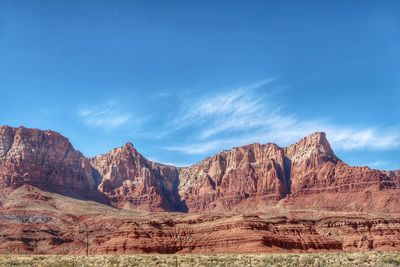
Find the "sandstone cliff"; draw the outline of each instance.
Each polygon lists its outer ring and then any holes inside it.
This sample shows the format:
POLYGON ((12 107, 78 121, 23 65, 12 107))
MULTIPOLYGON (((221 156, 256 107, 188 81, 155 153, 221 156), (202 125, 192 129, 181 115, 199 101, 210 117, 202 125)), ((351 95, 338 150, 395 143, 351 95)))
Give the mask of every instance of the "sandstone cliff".
POLYGON ((390 212, 400 212, 399 181, 396 171, 389 173, 364 167, 352 167, 340 160, 334 153, 324 133, 318 132, 304 138, 297 143, 284 148, 271 144, 262 145, 254 144, 225 151, 187 168, 180 169, 180 186, 179 191, 182 198, 186 203, 190 211, 201 211, 214 209, 221 210, 230 210, 234 208, 241 210, 252 210, 262 202, 268 206, 276 204, 272 200, 282 200, 282 205, 291 205, 297 208, 307 208, 311 206, 315 208, 342 210, 370 210, 390 212), (364 205, 374 200, 378 200, 375 204, 364 205), (392 195, 391 202, 385 196, 392 195), (350 196, 356 197, 349 201, 350 196))
POLYGON ((0 188, 16 188, 26 184, 34 185, 47 191, 63 193, 78 196, 94 197, 98 200, 102 200, 100 195, 97 190, 90 163, 80 152, 75 150, 67 139, 56 132, 48 130, 44 131, 36 129, 30 129, 22 127, 14 128, 3 125, 0 129, 0 188))
POLYGON ((324 133, 315 133, 284 149, 274 144, 254 144, 223 151, 192 166, 185 168, 178 168, 149 161, 136 150, 131 143, 89 160, 73 148, 68 139, 53 131, 42 131, 35 129, 5 127, 0 127, 0 187, 5 188, 15 188, 25 184, 30 184, 48 191, 85 196, 109 201, 113 207, 154 211, 182 211, 197 212, 213 210, 223 212, 227 211, 260 210, 277 205, 287 205, 296 208, 320 208, 330 210, 366 210, 386 212, 399 212, 400 197, 398 195, 400 176, 398 172, 385 172, 364 167, 351 167, 339 159, 334 153, 324 133))
POLYGON ((0 253, 84 253, 86 249, 86 238, 89 233, 89 253, 193 253, 296 251, 348 251, 389 250, 400 251, 400 171, 385 172, 364 167, 351 167, 339 159, 332 150, 324 133, 315 133, 285 148, 272 144, 253 144, 224 151, 186 168, 178 168, 148 161, 130 143, 89 160, 73 148, 68 139, 55 132, 3 126, 0 131, 0 253), (156 212, 154 211, 183 211, 183 213, 156 212))
POLYGON ((91 162, 96 171, 97 177, 100 182, 98 189, 109 197, 113 205, 117 207, 139 209, 154 211, 158 210, 171 211, 185 211, 185 207, 181 202, 177 192, 179 181, 178 171, 176 167, 164 165, 152 162, 146 159, 135 149, 131 143, 128 143, 124 146, 113 150, 106 154, 91 159, 91 162))
POLYGON ((286 160, 283 149, 274 144, 268 144, 264 145, 256 144, 235 148, 231 150, 224 151, 199 163, 187 168, 180 169, 180 184, 179 191, 182 198, 191 211, 209 210, 218 207, 228 208, 234 206, 245 199, 253 197, 260 197, 267 202, 273 203, 283 198, 289 193, 290 175, 286 167, 286 160))
POLYGON ((354 192, 363 190, 367 188, 375 186, 379 189, 390 188, 396 188, 396 182, 388 175, 384 172, 376 170, 372 170, 367 167, 352 167, 337 158, 333 152, 328 142, 324 133, 316 133, 304 138, 296 144, 289 146, 285 149, 285 153, 291 162, 291 193, 295 195, 302 194, 314 194, 328 192, 354 192))

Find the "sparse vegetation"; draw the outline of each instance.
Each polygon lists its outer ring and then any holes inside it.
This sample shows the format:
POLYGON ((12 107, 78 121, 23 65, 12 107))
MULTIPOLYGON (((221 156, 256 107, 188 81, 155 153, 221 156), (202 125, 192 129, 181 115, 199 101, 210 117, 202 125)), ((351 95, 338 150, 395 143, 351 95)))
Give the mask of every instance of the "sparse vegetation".
POLYGON ((176 266, 183 267, 218 266, 222 267, 229 266, 247 266, 251 267, 260 266, 313 266, 317 267, 328 266, 336 266, 340 267, 353 266, 400 266, 400 253, 385 253, 375 252, 373 253, 331 253, 289 254, 231 254, 209 255, 202 254, 198 255, 116 255, 78 256, 35 255, 31 256, 25 255, 6 255, 0 256, 0 266, 31 266, 46 267, 63 266, 80 267, 99 266, 103 267, 110 266, 116 267, 131 266, 156 266, 171 267, 176 266))

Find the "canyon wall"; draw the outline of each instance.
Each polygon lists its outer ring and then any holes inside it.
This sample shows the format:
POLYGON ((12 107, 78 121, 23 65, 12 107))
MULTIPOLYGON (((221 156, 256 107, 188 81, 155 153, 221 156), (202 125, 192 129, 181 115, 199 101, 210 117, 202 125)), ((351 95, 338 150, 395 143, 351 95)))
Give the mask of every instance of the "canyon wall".
POLYGON ((44 131, 36 129, 30 129, 22 127, 16 128, 5 126, 0 126, 0 189, 17 188, 26 184, 33 185, 46 191, 67 194, 76 197, 86 197, 95 199, 102 202, 108 201, 98 192, 94 178, 90 161, 86 158, 78 151, 74 149, 69 140, 58 133, 50 130, 44 131))
POLYGON ((0 253, 50 253, 73 254, 85 253, 88 246, 90 254, 141 253, 199 253, 347 251, 400 251, 400 171, 383 171, 362 167, 352 167, 340 160, 334 153, 324 133, 315 133, 286 148, 273 144, 252 144, 223 151, 189 167, 179 168, 150 161, 140 154, 130 143, 93 158, 87 158, 73 148, 68 139, 53 131, 1 126, 0 131, 0 253))
POLYGON ((352 201, 355 211, 362 204, 373 199, 378 199, 379 205, 362 206, 362 210, 370 209, 376 211, 386 207, 386 211, 396 212, 400 211, 398 195, 400 176, 398 171, 386 172, 365 167, 352 167, 340 160, 334 153, 324 133, 318 132, 304 138, 295 144, 283 148, 273 144, 252 144, 223 151, 187 168, 179 168, 150 161, 141 155, 130 143, 99 156, 88 159, 73 148, 68 139, 55 132, 4 126, 0 128, 0 188, 16 188, 25 184, 33 185, 46 191, 78 195, 107 202, 118 208, 154 211, 173 211, 188 212, 244 210, 258 206, 270 207, 280 203, 298 208, 311 206, 319 208, 339 210, 343 207, 351 209, 347 202, 349 195, 356 197, 352 201))

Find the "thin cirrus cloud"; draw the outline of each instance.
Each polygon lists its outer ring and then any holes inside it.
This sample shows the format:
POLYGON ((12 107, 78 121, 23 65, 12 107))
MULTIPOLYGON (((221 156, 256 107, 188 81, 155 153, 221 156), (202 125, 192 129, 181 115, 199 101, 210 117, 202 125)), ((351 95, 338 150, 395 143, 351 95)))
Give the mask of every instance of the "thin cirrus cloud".
POLYGON ((388 161, 375 161, 373 162, 372 162, 366 165, 373 167, 374 168, 383 168, 388 166, 392 163, 388 161))
POLYGON ((107 127, 116 128, 125 125, 129 122, 131 118, 130 114, 122 111, 119 107, 118 102, 108 102, 108 103, 101 105, 93 107, 88 107, 80 109, 78 113, 79 118, 83 120, 86 125, 94 127, 107 127))
POLYGON ((325 119, 300 119, 297 115, 285 112, 282 106, 274 102, 271 96, 263 90, 273 81, 269 80, 260 81, 219 93, 198 99, 190 99, 182 104, 176 117, 171 125, 173 132, 185 129, 195 129, 197 133, 195 138, 192 138, 185 143, 174 146, 163 147, 163 149, 188 154, 204 154, 226 148, 257 142, 261 143, 272 142, 284 145, 296 142, 301 138, 317 131, 322 131, 326 132, 329 140, 334 148, 346 151, 355 150, 388 150, 400 147, 400 140, 399 129, 389 129, 376 126, 368 127, 356 127, 331 123, 325 119))

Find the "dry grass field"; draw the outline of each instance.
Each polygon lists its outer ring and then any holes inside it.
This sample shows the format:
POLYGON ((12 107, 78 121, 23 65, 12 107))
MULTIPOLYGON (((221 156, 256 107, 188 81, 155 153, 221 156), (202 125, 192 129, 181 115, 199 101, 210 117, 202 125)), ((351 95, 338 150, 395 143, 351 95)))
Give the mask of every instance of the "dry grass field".
POLYGON ((26 256, 24 255, 6 255, 0 256, 0 266, 41 266, 45 267, 69 266, 73 267, 94 266, 119 266, 163 266, 167 267, 172 266, 186 267, 209 266, 219 266, 223 267, 246 266, 252 267, 259 266, 316 266, 320 267, 325 266, 400 266, 400 253, 324 253, 302 254, 237 254, 215 255, 122 255, 104 256, 100 255, 96 256, 73 256, 41 255, 26 256))

